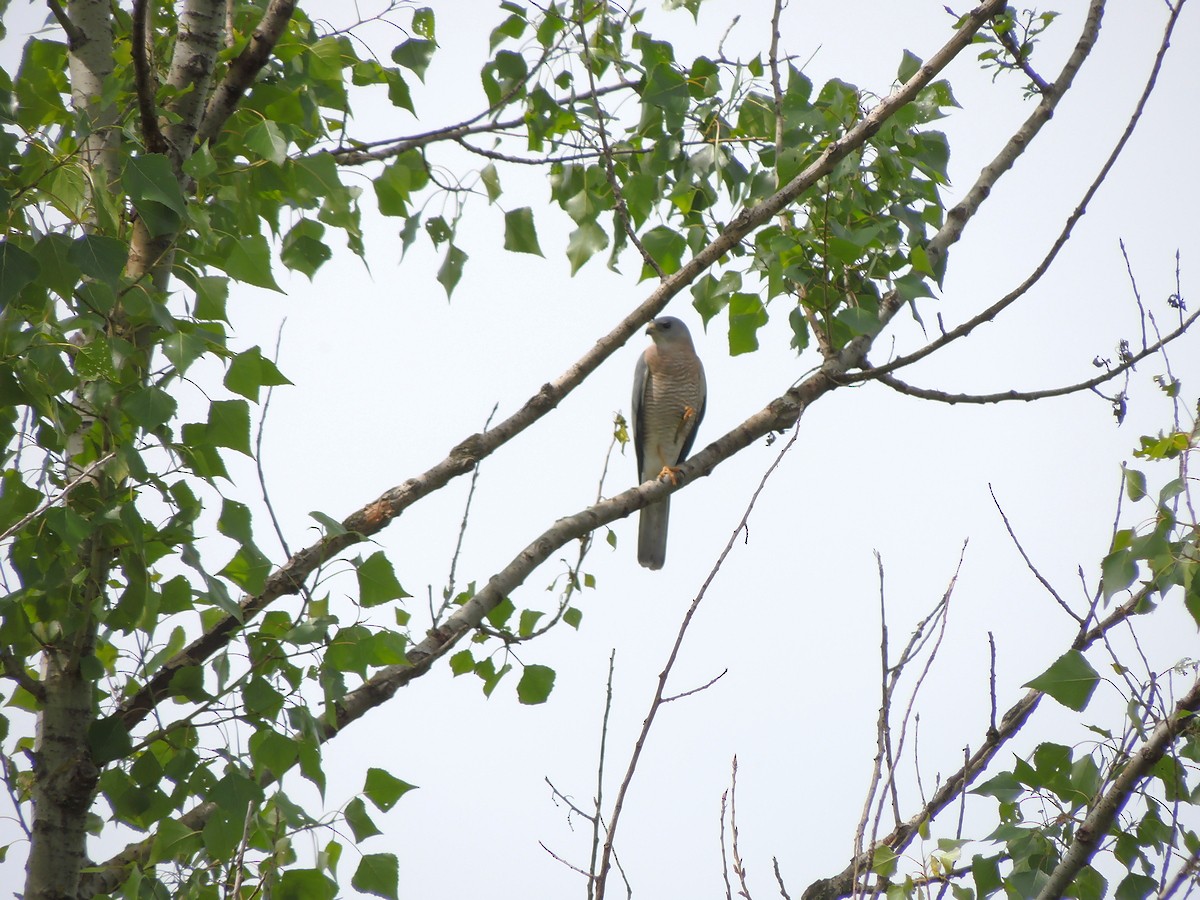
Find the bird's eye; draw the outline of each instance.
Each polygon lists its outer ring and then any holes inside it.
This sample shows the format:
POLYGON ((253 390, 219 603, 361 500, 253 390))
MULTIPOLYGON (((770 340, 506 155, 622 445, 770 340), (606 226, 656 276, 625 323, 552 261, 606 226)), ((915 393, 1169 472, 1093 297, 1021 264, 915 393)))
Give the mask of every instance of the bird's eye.
POLYGON ((671 328, 672 323, 669 321, 665 321, 661 323, 660 327, 666 330, 671 328))

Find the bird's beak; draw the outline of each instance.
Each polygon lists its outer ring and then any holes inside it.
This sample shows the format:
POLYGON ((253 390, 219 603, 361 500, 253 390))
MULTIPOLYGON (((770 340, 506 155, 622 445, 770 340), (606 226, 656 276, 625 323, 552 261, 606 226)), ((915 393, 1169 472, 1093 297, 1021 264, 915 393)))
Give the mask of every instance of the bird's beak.
POLYGON ((645 334, 649 335, 653 335, 656 329, 656 323, 652 320, 647 326, 645 330, 645 334))

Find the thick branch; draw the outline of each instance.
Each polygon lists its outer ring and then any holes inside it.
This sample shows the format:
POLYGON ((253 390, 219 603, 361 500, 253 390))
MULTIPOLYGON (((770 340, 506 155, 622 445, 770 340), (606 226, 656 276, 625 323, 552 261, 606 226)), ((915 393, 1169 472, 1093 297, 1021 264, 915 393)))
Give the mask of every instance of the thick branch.
MULTIPOLYGON (((1003 0, 989 0, 971 13, 966 24, 904 84, 890 95, 840 139, 831 142, 817 160, 771 197, 739 214, 716 239, 665 280, 639 306, 556 380, 548 383, 511 416, 486 433, 472 435, 455 447, 447 457, 424 473, 397 486, 343 520, 344 534, 326 537, 294 555, 269 578, 262 594, 243 598, 239 617, 227 617, 166 663, 148 683, 120 706, 115 714, 127 728, 134 728, 160 700, 170 695, 169 684, 178 670, 200 664, 228 643, 241 626, 281 596, 295 593, 313 571, 345 548, 377 533, 414 503, 472 469, 476 464, 546 415, 691 282, 755 230, 832 170, 836 163, 863 144, 892 115, 915 97, 968 43, 981 24, 1003 6, 1003 0)), ((731 453, 772 430, 787 427, 796 420, 806 399, 797 387, 786 396, 798 395, 795 402, 782 397, 750 421, 757 424, 731 453)), ((595 521, 553 546, 536 545, 535 561, 524 569, 513 564, 497 577, 503 582, 518 574, 522 578, 563 542, 640 508, 647 500, 631 501, 626 491, 624 506, 603 521, 595 521)), ((872 339, 860 335, 825 370, 842 378, 851 364, 859 366, 872 339)), ((894 295, 881 306, 881 323, 887 323, 900 306, 894 295)), ((714 454, 707 468, 695 459, 687 470, 704 475, 723 457, 714 454)), ((822 393, 831 388, 828 374, 807 381, 822 393)), ((458 611, 472 617, 479 610, 474 601, 458 611)), ((658 486, 647 489, 651 500, 667 493, 658 486)), ((463 626, 472 628, 483 614, 463 626)))
POLYGON ((999 178, 1007 172, 1053 115, 1055 108, 1068 91, 1077 73, 1091 52, 1099 33, 1106 0, 1091 0, 1084 26, 1075 47, 1054 84, 1041 91, 1042 97, 1038 105, 1026 121, 1012 136, 990 164, 982 169, 976 182, 960 203, 947 213, 946 225, 930 242, 926 249, 932 264, 936 265, 948 246, 959 239, 963 227, 990 193, 999 178))
POLYGON ((235 109, 242 96, 266 64, 290 20, 296 5, 296 0, 271 0, 258 25, 252 33, 246 47, 230 65, 222 82, 211 92, 196 134, 198 144, 213 140, 235 109))
POLYGON ((1081 825, 1076 829, 1074 838, 1038 896, 1038 900, 1059 900, 1083 867, 1087 865, 1107 835, 1117 815, 1133 793, 1148 775, 1151 768, 1179 736, 1196 721, 1196 714, 1200 707, 1200 678, 1178 703, 1170 715, 1159 722, 1141 748, 1131 755, 1121 772, 1095 804, 1081 825))
POLYGON ((178 35, 166 79, 168 85, 175 90, 167 107, 172 115, 166 134, 178 167, 190 157, 192 145, 210 89, 216 58, 222 47, 221 41, 224 19, 224 0, 187 0, 179 14, 178 35))
POLYGON ((150 15, 150 0, 134 0, 132 14, 131 55, 135 79, 135 86, 143 138, 149 151, 155 153, 167 153, 168 146, 159 126, 156 104, 157 80, 154 70, 153 47, 148 34, 148 22, 150 15))

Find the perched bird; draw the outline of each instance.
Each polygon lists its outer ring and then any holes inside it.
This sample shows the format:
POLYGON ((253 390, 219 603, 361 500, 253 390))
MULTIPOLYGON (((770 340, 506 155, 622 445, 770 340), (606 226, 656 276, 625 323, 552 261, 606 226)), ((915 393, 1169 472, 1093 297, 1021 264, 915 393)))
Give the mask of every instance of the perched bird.
MULTIPOLYGON (((651 322, 645 331, 654 340, 638 360, 635 370, 632 400, 634 444, 639 477, 642 482, 666 476, 674 480, 674 470, 684 462, 692 446, 706 407, 706 383, 703 367, 695 351, 689 331, 682 321, 673 317, 662 317, 651 322)), ((641 509, 638 542, 638 561, 644 567, 660 570, 665 560, 670 498, 666 497, 641 509)))

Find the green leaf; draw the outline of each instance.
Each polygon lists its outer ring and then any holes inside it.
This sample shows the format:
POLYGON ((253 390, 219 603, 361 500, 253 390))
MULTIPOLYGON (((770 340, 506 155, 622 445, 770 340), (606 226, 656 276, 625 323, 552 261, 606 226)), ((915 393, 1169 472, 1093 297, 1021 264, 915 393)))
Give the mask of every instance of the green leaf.
POLYGON ((286 869, 281 875, 277 886, 272 892, 272 900, 334 900, 338 892, 338 885, 322 872, 314 869, 286 869))
POLYGON ((101 235, 88 235, 75 240, 68 255, 70 260, 83 274, 110 285, 116 285, 119 281, 126 262, 128 248, 125 243, 114 238, 101 235))
POLYGON ((975 855, 972 860, 971 869, 978 897, 982 898, 990 896, 1001 888, 1002 884, 998 863, 999 857, 984 857, 980 855, 975 855))
POLYGON ((538 241, 534 224, 532 210, 527 206, 505 213, 505 235, 504 246, 506 250, 543 256, 538 241))
MULTIPOLYGON (((429 183, 429 173, 424 158, 419 151, 414 149, 401 154, 374 179, 373 184, 380 213, 387 216, 409 216, 408 202, 413 194, 424 188, 429 183)), ((435 236, 435 244, 439 242, 435 236)))
POLYGON ((168 158, 162 154, 146 154, 129 158, 122 173, 122 182, 131 200, 151 235, 155 237, 176 232, 182 224, 186 209, 186 199, 168 158))
POLYGON ((1117 593, 1127 589, 1133 584, 1137 575, 1137 568, 1135 556, 1130 548, 1126 547, 1114 551, 1106 556, 1102 562, 1102 578, 1103 596, 1106 603, 1117 593))
POLYGON ((1134 872, 1127 875, 1116 888, 1114 895, 1115 900, 1141 900, 1157 892, 1157 883, 1155 879, 1145 875, 1134 872))
POLYGON ((271 252, 267 240, 262 234, 251 234, 229 241, 226 247, 227 255, 221 266, 234 280, 283 293, 272 275, 271 252))
POLYGON ((0 310, 4 309, 20 292, 23 288, 34 281, 41 270, 41 266, 33 256, 10 241, 6 240, 0 243, 0 310))
POLYGON ((729 309, 729 344, 730 354, 734 356, 758 350, 757 331, 769 321, 766 311, 758 294, 735 293, 730 296, 729 309))
POLYGON ((1102 900, 1106 896, 1108 884, 1105 878, 1091 866, 1084 866, 1071 882, 1071 891, 1076 900, 1102 900))
POLYGON ((277 778, 283 775, 297 761, 298 749, 296 742, 266 726, 260 728, 250 737, 249 744, 250 757, 257 769, 268 771, 277 778))
POLYGON ((910 79, 917 73, 921 66, 923 61, 908 49, 904 50, 902 59, 897 72, 897 81, 902 83, 906 82, 910 79))
POLYGON ((112 761, 123 758, 132 751, 132 743, 128 729, 119 718, 110 716, 94 720, 88 730, 88 743, 92 758, 97 766, 103 766, 112 761))
POLYGON ((332 257, 332 249, 322 240, 326 227, 316 220, 303 218, 284 236, 280 255, 281 261, 290 269, 301 272, 312 279, 318 269, 332 257))
POLYGON ((261 120, 246 131, 244 139, 244 146, 262 158, 268 160, 276 165, 282 166, 287 159, 287 141, 276 123, 270 120, 261 120))
POLYGON ((390 811, 404 794, 417 787, 393 776, 385 770, 373 767, 368 769, 364 784, 363 792, 372 803, 383 812, 390 811))
POLYGON ((26 486, 17 470, 8 469, 0 477, 0 531, 5 530, 24 516, 36 509, 43 499, 42 492, 26 486))
POLYGON ((436 276, 446 291, 449 300, 462 275, 463 268, 468 258, 468 254, 453 244, 450 244, 446 256, 436 276))
POLYGON ((1124 472, 1125 484, 1127 495, 1131 501, 1136 502, 1147 495, 1145 474, 1137 470, 1128 468, 1124 468, 1124 472))
POLYGON ((216 446, 229 448, 240 452, 248 456, 252 456, 250 445, 250 420, 248 403, 244 400, 229 400, 227 401, 215 401, 210 405, 209 416, 206 433, 209 442, 216 446))
POLYGON ((337 520, 319 511, 310 511, 309 516, 316 520, 323 528, 326 536, 331 537, 338 536, 346 533, 347 529, 337 520))
POLYGON ((896 872, 898 857, 894 850, 886 845, 881 844, 874 849, 872 857, 872 871, 883 878, 888 878, 896 872))
POLYGON ((392 53, 392 60, 398 64, 413 71, 423 82, 425 74, 437 45, 432 40, 413 38, 402 43, 395 48, 392 53))
POLYGON ((493 164, 489 162, 480 172, 480 178, 484 185, 488 197, 489 203, 493 203, 501 196, 502 191, 497 170, 493 164))
POLYGON ((354 835, 356 843, 360 843, 367 838, 382 833, 370 817, 366 809, 365 804, 361 797, 356 797, 347 804, 344 813, 345 817, 354 835))
POLYGON ((383 551, 377 551, 365 560, 355 562, 355 566, 359 587, 359 599, 362 606, 368 608, 395 600, 411 597, 401 586, 396 577, 392 566, 383 551))
POLYGON ((426 7, 415 9, 413 16, 412 25, 413 31, 422 37, 433 41, 435 37, 435 15, 433 9, 426 7))
POLYGON ((1065 706, 1077 711, 1082 711, 1087 705, 1100 679, 1097 673, 1079 651, 1071 650, 1058 659, 1050 668, 1036 678, 1028 682, 1024 686, 1043 691, 1065 706))
POLYGON ((452 655, 449 662, 451 670, 456 677, 473 671, 475 665, 475 661, 473 655, 469 649, 465 649, 452 655))
POLYGON ((272 361, 263 357, 258 345, 235 355, 231 361, 223 383, 227 389, 258 403, 260 387, 292 384, 278 369, 272 361))
POLYGON ((153 430, 167 423, 174 416, 177 406, 176 400, 163 389, 153 386, 148 386, 135 391, 124 404, 123 409, 136 424, 147 430, 153 430))
MULTIPOLYGON (((687 249, 686 240, 682 234, 664 225, 655 227, 642 236, 642 242, 645 249, 667 275, 674 274, 682 264, 682 258, 687 249)), ((645 264, 640 275, 643 280, 657 274, 654 270, 645 264)))
POLYGON ((563 613, 563 622, 578 630, 583 615, 581 610, 575 607, 570 607, 563 613))
POLYGON ((540 665, 530 665, 525 668, 517 687, 518 698, 520 703, 530 705, 539 704, 545 702, 553 688, 556 675, 555 671, 548 667, 540 665))
POLYGON ((593 221, 584 221, 570 235, 566 254, 571 264, 571 276, 575 275, 582 266, 594 255, 608 246, 608 237, 604 229, 593 221))
POLYGON ((352 886, 359 891, 392 900, 398 900, 398 858, 392 853, 364 854, 352 878, 352 886))

